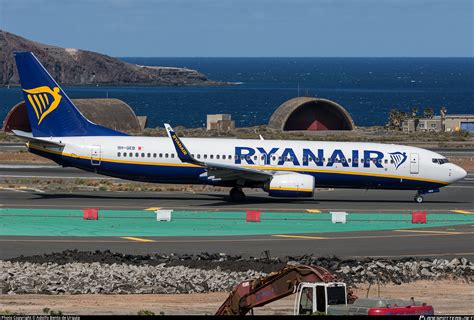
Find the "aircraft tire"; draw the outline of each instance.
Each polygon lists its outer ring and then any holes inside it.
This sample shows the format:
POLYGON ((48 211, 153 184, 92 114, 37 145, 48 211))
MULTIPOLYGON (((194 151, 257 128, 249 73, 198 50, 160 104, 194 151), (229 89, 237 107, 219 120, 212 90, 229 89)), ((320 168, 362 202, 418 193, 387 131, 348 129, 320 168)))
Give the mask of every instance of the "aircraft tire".
POLYGON ((421 203, 424 201, 423 196, 419 195, 416 195, 414 199, 416 201, 414 202, 421 203))

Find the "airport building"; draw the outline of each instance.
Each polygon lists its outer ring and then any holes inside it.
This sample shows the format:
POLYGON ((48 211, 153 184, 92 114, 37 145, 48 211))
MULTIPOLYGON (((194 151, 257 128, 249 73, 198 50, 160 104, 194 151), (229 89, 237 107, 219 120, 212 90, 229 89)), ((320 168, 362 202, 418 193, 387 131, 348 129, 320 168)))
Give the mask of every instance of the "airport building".
POLYGON ((446 115, 444 119, 441 118, 441 116, 435 116, 432 118, 408 119, 402 122, 402 130, 407 133, 412 132, 453 132, 462 130, 472 132, 474 132, 474 115, 446 115))
POLYGON ((208 114, 207 117, 207 130, 228 131, 235 129, 235 121, 231 119, 231 115, 229 114, 208 114))

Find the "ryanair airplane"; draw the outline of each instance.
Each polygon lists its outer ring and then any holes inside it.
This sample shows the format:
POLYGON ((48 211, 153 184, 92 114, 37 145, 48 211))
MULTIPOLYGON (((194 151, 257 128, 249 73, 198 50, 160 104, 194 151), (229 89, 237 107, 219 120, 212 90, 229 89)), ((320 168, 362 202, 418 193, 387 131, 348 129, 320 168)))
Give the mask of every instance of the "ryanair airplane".
POLYGON ((203 184, 230 187, 230 200, 242 201, 246 198, 242 188, 261 188, 273 197, 312 197, 316 187, 412 190, 416 191, 415 202, 422 203, 424 194, 439 192, 439 188, 465 178, 466 171, 448 161, 444 156, 428 150, 402 145, 354 142, 342 142, 197 138, 179 138, 169 125, 165 125, 169 137, 144 137, 132 136, 103 127, 91 122, 82 115, 65 93, 31 52, 20 52, 15 57, 32 132, 13 131, 17 136, 27 139, 30 152, 50 159, 65 167, 70 166, 108 176, 137 181, 161 183, 203 184))

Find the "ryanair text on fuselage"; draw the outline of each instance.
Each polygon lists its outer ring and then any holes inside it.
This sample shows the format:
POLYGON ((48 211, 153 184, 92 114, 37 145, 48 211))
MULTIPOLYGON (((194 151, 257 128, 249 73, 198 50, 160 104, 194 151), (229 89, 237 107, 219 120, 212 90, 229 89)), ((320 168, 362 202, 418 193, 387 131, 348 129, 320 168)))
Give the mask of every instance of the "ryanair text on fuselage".
MULTIPOLYGON (((273 158, 278 161, 275 165, 283 165, 288 162, 292 163, 295 166, 309 166, 312 161, 318 166, 332 167, 335 163, 339 163, 344 167, 363 167, 368 168, 372 166, 379 168, 384 168, 383 163, 384 153, 376 150, 352 150, 349 157, 340 149, 334 149, 328 158, 325 149, 312 150, 304 147, 298 157, 293 148, 284 148, 279 155, 280 148, 275 147, 270 149, 261 147, 256 148, 235 146, 235 164, 242 164, 245 162, 250 165, 255 165, 254 155, 260 156, 256 159, 262 159, 265 165, 270 165, 273 158)), ((396 169, 407 159, 406 155, 404 152, 399 161, 394 161, 393 156, 391 163, 394 163, 396 169)))

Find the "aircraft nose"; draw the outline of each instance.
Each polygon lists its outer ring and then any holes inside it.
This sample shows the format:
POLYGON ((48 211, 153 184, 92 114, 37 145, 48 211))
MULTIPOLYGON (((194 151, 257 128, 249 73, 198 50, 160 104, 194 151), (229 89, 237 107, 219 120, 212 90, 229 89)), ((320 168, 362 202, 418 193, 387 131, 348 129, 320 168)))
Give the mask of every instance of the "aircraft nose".
POLYGON ((467 171, 462 168, 456 165, 454 165, 453 176, 454 180, 457 181, 461 180, 467 176, 467 171))

